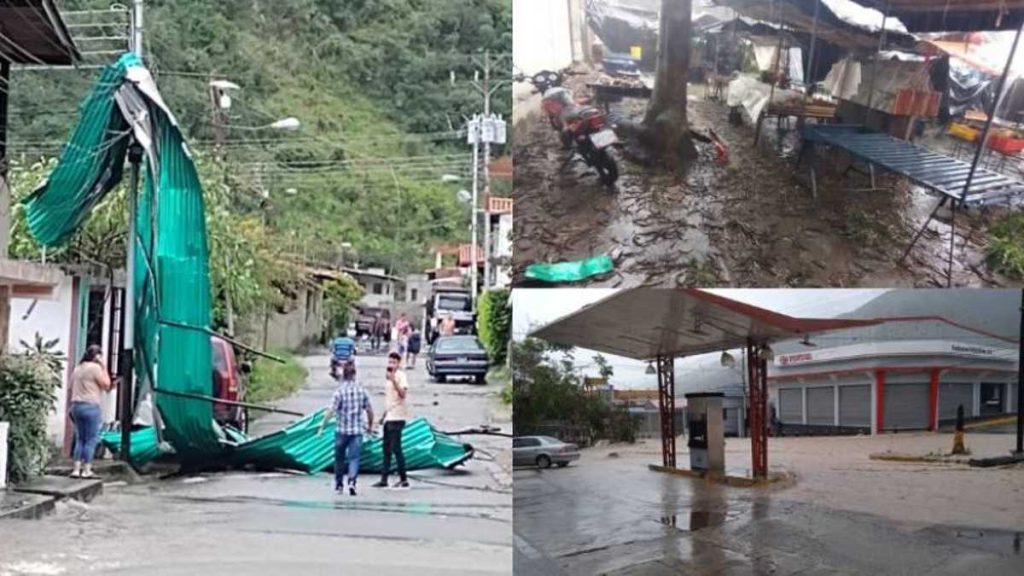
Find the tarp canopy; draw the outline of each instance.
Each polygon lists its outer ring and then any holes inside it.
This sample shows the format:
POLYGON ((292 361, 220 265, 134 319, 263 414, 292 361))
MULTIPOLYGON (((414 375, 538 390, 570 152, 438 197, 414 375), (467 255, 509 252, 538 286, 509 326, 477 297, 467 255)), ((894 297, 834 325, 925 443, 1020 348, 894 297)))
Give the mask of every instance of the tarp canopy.
POLYGON ((696 289, 669 290, 649 288, 637 288, 618 292, 534 331, 531 335, 552 343, 583 348, 639 360, 650 360, 660 356, 682 357, 742 347, 749 341, 764 343, 832 330, 879 324, 877 320, 825 319, 796 318, 696 289))
MULTIPOLYGON (((878 48, 879 30, 842 18, 823 1, 820 5, 817 24, 814 24, 815 0, 777 0, 770 2, 763 0, 715 0, 716 4, 731 8, 743 16, 773 23, 781 22, 786 28, 807 34, 815 32, 818 38, 844 48, 858 50, 873 51, 878 48)), ((914 37, 886 26, 888 30, 886 38, 889 45, 911 48, 915 43, 914 37)))
POLYGON ((0 23, 4 24, 0 30, 0 59, 16 64, 43 65, 70 65, 80 59, 80 54, 64 22, 52 0, 19 0, 0 4, 0 23))
POLYGON ((856 0, 859 4, 884 12, 889 5, 889 16, 898 18, 910 33, 956 31, 984 31, 1017 30, 1024 22, 1024 0, 856 0))

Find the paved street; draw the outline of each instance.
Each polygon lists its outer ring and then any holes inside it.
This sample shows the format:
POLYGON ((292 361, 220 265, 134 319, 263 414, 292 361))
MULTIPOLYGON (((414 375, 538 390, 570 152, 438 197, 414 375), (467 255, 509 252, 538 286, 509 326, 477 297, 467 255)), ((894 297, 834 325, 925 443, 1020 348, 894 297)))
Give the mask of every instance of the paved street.
MULTIPOLYGON (((89 504, 62 505, 56 514, 39 521, 0 522, 0 576, 31 574, 123 574, 172 575, 217 574, 273 575, 289 573, 316 574, 509 574, 512 569, 512 497, 509 439, 491 436, 465 436, 478 449, 477 456, 459 471, 420 471, 411 474, 412 489, 406 492, 384 491, 369 488, 375 477, 362 477, 362 492, 355 498, 333 495, 330 475, 309 476, 274 473, 229 472, 106 488, 105 494, 89 504)), ((410 374, 410 398, 413 415, 425 415, 442 431, 489 423, 496 406, 497 385, 439 384, 428 382, 422 365, 410 374)), ((279 404, 306 414, 327 404, 334 384, 328 377, 327 356, 305 358, 311 379, 299 394, 279 404)), ((361 357, 356 365, 379 414, 383 408, 384 357, 361 357)), ((267 433, 286 424, 292 417, 270 415, 253 424, 253 434, 267 433)), ((511 422, 493 422, 509 431, 511 422)))
MULTIPOLYGON (((795 574, 936 575, 1018 575, 1024 573, 1024 532, 973 526, 912 522, 789 499, 786 492, 731 488, 650 471, 637 458, 612 456, 606 451, 585 450, 580 462, 565 469, 516 469, 515 476, 515 575, 595 575, 791 575, 795 574)), ((1011 489, 989 495, 1015 507, 1020 499, 1011 489)), ((933 497, 933 507, 942 508, 961 494, 949 492, 933 497)))

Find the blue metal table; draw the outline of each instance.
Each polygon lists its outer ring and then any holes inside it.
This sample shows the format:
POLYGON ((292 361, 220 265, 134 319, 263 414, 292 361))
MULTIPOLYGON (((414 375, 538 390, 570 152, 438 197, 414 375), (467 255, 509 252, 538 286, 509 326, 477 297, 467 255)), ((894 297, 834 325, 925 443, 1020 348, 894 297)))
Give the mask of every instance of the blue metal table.
MULTIPOLYGON (((804 142, 811 145, 825 145, 844 150, 870 167, 874 188, 874 166, 879 167, 906 177, 914 183, 938 193, 958 203, 970 205, 984 205, 1007 201, 1013 197, 1024 193, 1024 183, 1003 174, 978 167, 975 171, 970 187, 965 197, 964 190, 971 167, 970 163, 930 151, 924 148, 882 133, 871 131, 859 125, 827 124, 807 125, 802 126, 801 132, 804 142)), ((811 162, 811 180, 815 196, 817 191, 813 156, 811 162)))

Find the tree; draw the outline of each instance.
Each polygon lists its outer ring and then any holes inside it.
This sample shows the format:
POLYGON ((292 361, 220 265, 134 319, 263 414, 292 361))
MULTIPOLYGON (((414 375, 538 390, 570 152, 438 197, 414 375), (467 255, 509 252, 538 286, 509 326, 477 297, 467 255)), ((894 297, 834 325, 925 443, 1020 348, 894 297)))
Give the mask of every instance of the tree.
POLYGON ((345 275, 339 279, 330 281, 325 286, 325 308, 327 312, 328 334, 336 334, 348 327, 350 320, 350 314, 354 305, 364 296, 364 290, 351 276, 345 275))
POLYGON ((598 367, 600 378, 607 382, 614 374, 614 369, 602 354, 597 354, 592 358, 598 367))
POLYGON ((657 64, 654 91, 643 124, 644 128, 640 139, 670 170, 681 171, 698 156, 690 136, 687 117, 687 90, 691 53, 691 0, 662 0, 657 64))

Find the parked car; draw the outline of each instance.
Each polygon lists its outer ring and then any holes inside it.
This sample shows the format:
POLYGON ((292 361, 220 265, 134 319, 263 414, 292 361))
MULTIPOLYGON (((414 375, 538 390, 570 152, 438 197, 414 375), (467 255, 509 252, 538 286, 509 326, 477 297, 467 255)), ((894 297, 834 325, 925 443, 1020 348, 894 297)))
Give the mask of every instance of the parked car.
MULTIPOLYGON (((239 362, 236 356, 234 348, 230 343, 220 337, 211 337, 211 345, 213 357, 213 394, 214 398, 236 402, 241 402, 245 399, 249 375, 252 367, 246 362, 239 362)), ((222 425, 230 425, 244 432, 247 431, 248 419, 248 410, 240 406, 215 402, 213 406, 215 420, 222 425)))
POLYGON ((486 350, 477 338, 472 335, 439 336, 431 346, 428 352, 426 363, 428 373, 438 382, 444 382, 451 377, 472 377, 477 384, 484 383, 489 367, 489 361, 486 350))
POLYGON ((552 437, 544 436, 524 436, 513 438, 513 466, 530 466, 534 465, 540 468, 549 468, 554 464, 561 468, 568 466, 570 462, 578 460, 580 456, 579 449, 576 444, 566 443, 552 437))

